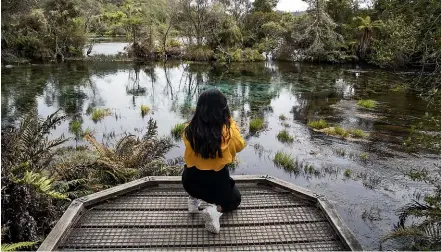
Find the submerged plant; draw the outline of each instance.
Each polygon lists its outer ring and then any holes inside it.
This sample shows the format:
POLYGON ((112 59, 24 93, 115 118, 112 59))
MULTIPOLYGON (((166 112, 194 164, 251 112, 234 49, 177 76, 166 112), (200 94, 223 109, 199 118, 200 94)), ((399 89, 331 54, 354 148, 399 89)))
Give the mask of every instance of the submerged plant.
POLYGON ((282 151, 277 151, 273 160, 273 161, 276 166, 284 168, 285 170, 292 171, 296 171, 298 168, 296 164, 297 164, 295 159, 291 157, 291 155, 286 153, 282 151))
POLYGON ((314 129, 323 129, 328 127, 328 124, 326 120, 322 119, 321 119, 317 121, 312 121, 308 122, 308 126, 314 129))
POLYGON ((141 108, 141 112, 142 116, 144 116, 150 111, 150 107, 146 105, 142 104, 140 108, 141 108))
POLYGON ((283 130, 281 131, 277 134, 277 138, 280 142, 285 143, 291 143, 295 140, 294 139, 289 133, 287 130, 283 130))
POLYGON ((171 133, 175 139, 180 139, 182 135, 183 134, 186 127, 186 124, 184 123, 177 123, 177 125, 176 123, 172 129, 171 128, 171 133))
POLYGON ((264 122, 262 118, 253 118, 255 119, 251 119, 249 126, 249 128, 250 132, 254 133, 260 130, 264 127, 264 122))
POLYGON ((361 153, 360 156, 359 156, 362 161, 367 161, 369 157, 370 156, 366 153, 361 153))
POLYGON ((112 113, 110 109, 94 109, 92 113, 91 119, 95 122, 101 121, 104 117, 111 115, 112 113))
POLYGON ((367 109, 371 109, 376 107, 377 103, 376 101, 372 100, 368 99, 370 100, 359 100, 357 103, 357 105, 367 109))

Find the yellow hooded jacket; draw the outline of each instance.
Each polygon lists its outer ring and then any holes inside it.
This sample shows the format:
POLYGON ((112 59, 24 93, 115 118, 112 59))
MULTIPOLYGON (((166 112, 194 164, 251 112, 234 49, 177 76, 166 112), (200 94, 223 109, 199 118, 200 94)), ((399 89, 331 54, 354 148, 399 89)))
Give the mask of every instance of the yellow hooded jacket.
POLYGON ((201 170, 209 170, 220 171, 226 164, 232 163, 237 153, 244 149, 245 145, 246 145, 245 141, 241 135, 238 127, 234 120, 230 118, 230 130, 229 135, 230 135, 229 139, 226 127, 224 129, 223 135, 226 136, 227 141, 221 144, 222 158, 204 159, 199 155, 194 152, 189 142, 186 138, 184 133, 183 140, 184 138, 185 148, 184 159, 188 167, 195 167, 201 170))

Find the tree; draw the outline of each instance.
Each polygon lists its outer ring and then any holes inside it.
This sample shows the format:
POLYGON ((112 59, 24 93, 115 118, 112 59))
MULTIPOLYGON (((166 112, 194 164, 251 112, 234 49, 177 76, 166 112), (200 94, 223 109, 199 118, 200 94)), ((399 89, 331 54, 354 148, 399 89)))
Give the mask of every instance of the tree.
POLYGON ((252 6, 250 0, 221 0, 222 3, 226 5, 227 10, 232 16, 238 24, 242 23, 245 17, 249 12, 252 6))
POLYGON ((357 28, 361 33, 360 40, 357 49, 357 53, 360 59, 364 59, 366 58, 366 54, 370 48, 371 43, 374 30, 379 29, 381 29, 384 25, 382 21, 381 20, 377 20, 372 22, 370 16, 365 16, 367 17, 355 17, 352 19, 360 24, 357 28))
POLYGON ((255 0, 252 5, 253 5, 253 11, 270 12, 277 6, 279 0, 255 0))
MULTIPOLYGON (((186 34, 190 36, 193 35, 196 37, 197 44, 198 46, 202 45, 204 36, 206 31, 206 26, 208 18, 209 18, 210 0, 181 0, 181 5, 182 11, 180 16, 181 20, 185 22, 194 30, 194 34, 186 34)), ((190 31, 187 29, 188 33, 190 31)))
POLYGON ((161 39, 162 49, 165 59, 167 54, 166 55, 167 48, 166 50, 168 36, 169 36, 178 21, 179 9, 178 1, 176 0, 168 0, 165 4, 165 10, 162 17, 161 23, 159 27, 159 32, 161 36, 161 39))
POLYGON ((326 4, 325 0, 308 0, 309 5, 309 9, 301 28, 300 34, 294 34, 297 38, 300 47, 304 49, 306 54, 309 58, 309 59, 314 61, 327 60, 328 54, 336 50, 339 46, 339 45, 343 40, 342 36, 335 31, 336 24, 328 14, 326 11, 326 4))
POLYGON ((84 27, 83 21, 80 15, 80 9, 76 2, 67 0, 51 0, 46 3, 46 14, 49 25, 49 34, 51 34, 51 43, 54 49, 54 56, 63 60, 65 56, 76 55, 82 55, 86 38, 82 27, 84 27))

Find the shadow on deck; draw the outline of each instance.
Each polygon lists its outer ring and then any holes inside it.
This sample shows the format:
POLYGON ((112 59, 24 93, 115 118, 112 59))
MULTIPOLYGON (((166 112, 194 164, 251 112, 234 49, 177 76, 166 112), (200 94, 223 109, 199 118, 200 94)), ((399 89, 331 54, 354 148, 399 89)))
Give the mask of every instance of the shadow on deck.
POLYGON ((324 199, 304 189, 271 177, 247 176, 235 176, 236 183, 242 194, 242 203, 237 211, 224 214, 221 218, 221 233, 216 235, 208 232, 204 229, 204 222, 199 214, 188 214, 187 209, 187 196, 180 182, 180 177, 149 177, 122 185, 75 200, 40 247, 39 250, 177 250, 231 250, 235 251, 302 250, 361 250, 359 243, 341 221, 332 206, 324 199))

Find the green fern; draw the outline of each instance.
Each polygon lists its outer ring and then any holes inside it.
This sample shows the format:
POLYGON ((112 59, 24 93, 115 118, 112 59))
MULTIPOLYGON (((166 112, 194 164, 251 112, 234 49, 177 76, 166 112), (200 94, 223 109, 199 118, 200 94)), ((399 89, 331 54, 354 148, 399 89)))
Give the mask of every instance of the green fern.
POLYGON ((16 251, 20 249, 27 248, 28 248, 36 244, 38 242, 17 242, 19 243, 9 244, 1 244, 1 251, 16 251))
POLYGON ((25 184, 33 186, 38 192, 48 196, 52 198, 59 199, 64 199, 68 200, 68 199, 67 195, 53 190, 53 179, 50 179, 42 175, 42 174, 30 171, 26 171, 24 174, 23 178, 14 181, 17 183, 21 184, 25 184))

